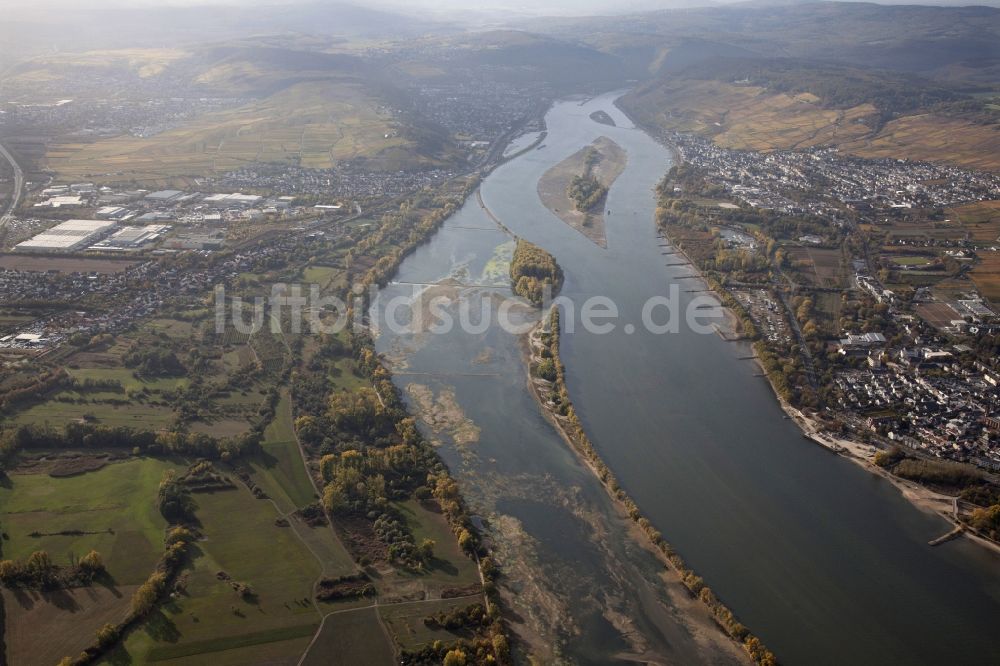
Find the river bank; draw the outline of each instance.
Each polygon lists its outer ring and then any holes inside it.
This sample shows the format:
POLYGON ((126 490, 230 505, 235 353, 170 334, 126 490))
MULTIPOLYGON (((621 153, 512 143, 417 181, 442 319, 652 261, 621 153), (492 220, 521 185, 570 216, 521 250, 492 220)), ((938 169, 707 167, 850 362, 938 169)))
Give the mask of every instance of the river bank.
POLYGON ((619 517, 637 544, 654 555, 664 566, 663 578, 668 587, 680 586, 687 592, 688 599, 700 601, 701 612, 692 613, 691 619, 699 621, 697 628, 700 633, 720 630, 731 645, 739 650, 754 663, 769 666, 777 663, 776 658, 752 633, 743 626, 695 572, 691 570, 641 513, 640 509, 621 487, 590 441, 576 416, 565 385, 563 365, 559 353, 559 314, 552 308, 523 339, 524 364, 527 369, 528 387, 542 412, 581 461, 599 480, 618 509, 619 517), (555 365, 556 379, 552 381, 534 376, 534 370, 548 357, 555 365), (560 405, 543 395, 543 390, 560 397, 560 405))
MULTIPOLYGON (((962 534, 973 542, 995 553, 1000 553, 1000 544, 973 532, 959 519, 955 505, 956 497, 937 492, 920 484, 900 478, 874 464, 873 459, 879 448, 828 433, 820 421, 795 408, 780 395, 774 382, 759 356, 753 347, 753 358, 760 370, 761 376, 765 377, 779 405, 788 418, 797 425, 805 438, 850 461, 866 471, 891 483, 907 501, 920 510, 941 517, 957 528, 962 527, 962 534)), ((728 341, 737 341, 742 336, 734 325, 741 320, 728 304, 732 299, 723 286, 707 279, 683 249, 665 235, 664 231, 664 237, 671 245, 675 252, 680 254, 711 293, 723 301, 727 320, 735 334, 729 335, 719 329, 719 335, 728 341)), ((617 99, 615 105, 634 125, 669 151, 676 166, 683 163, 683 156, 677 146, 664 136, 662 130, 638 122, 617 99)))
MULTIPOLYGON (((792 406, 779 392, 754 343, 751 347, 753 360, 760 370, 760 376, 765 378, 778 404, 789 420, 796 424, 804 437, 827 450, 850 461, 866 471, 891 483, 907 501, 920 510, 940 517, 956 528, 962 528, 962 534, 971 541, 996 553, 1000 553, 1000 545, 969 530, 959 518, 955 506, 956 498, 933 490, 918 483, 903 479, 874 464, 873 459, 879 448, 830 433, 821 421, 792 406)), ((739 332, 738 323, 743 320, 733 309, 731 296, 722 285, 705 277, 684 250, 668 237, 664 230, 664 237, 671 245, 676 253, 681 255, 707 290, 720 300, 730 331, 724 331, 716 324, 717 331, 723 339, 733 342, 741 340, 750 341, 739 332)))

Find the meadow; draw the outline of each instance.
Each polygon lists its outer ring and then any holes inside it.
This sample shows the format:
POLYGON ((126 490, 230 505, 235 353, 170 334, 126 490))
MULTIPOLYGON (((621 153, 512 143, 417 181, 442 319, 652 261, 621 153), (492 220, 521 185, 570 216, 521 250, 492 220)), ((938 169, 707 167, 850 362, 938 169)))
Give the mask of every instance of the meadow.
POLYGON ((145 623, 128 636, 115 659, 127 656, 135 663, 186 659, 196 655, 211 655, 210 664, 239 664, 247 656, 237 648, 274 643, 287 650, 286 658, 296 657, 302 646, 296 639, 312 635, 319 624, 320 615, 313 601, 313 583, 323 571, 323 565, 297 536, 293 528, 280 526, 274 521, 282 515, 271 502, 255 498, 245 486, 238 485, 232 490, 196 494, 197 516, 203 537, 194 546, 191 562, 182 573, 183 591, 164 605, 155 621, 145 623), (234 580, 249 585, 254 593, 248 597, 242 596, 233 589, 234 580))

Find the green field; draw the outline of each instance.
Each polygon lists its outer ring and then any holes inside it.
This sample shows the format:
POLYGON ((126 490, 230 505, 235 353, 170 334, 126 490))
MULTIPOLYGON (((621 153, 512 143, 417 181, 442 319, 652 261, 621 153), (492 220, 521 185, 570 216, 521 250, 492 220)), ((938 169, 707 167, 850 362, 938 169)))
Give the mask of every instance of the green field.
POLYGON ((314 582, 321 574, 321 564, 290 528, 274 525, 279 513, 270 501, 256 499, 240 484, 237 489, 195 496, 203 539, 194 544, 192 563, 184 572, 184 592, 168 603, 154 620, 145 624, 129 636, 115 658, 128 658, 134 663, 184 658, 195 654, 212 655, 205 663, 244 663, 245 654, 236 648, 252 645, 277 643, 285 647, 290 659, 295 649, 301 651, 301 643, 295 639, 311 635, 319 624, 320 616, 312 600, 314 582), (223 571, 231 580, 249 584, 257 596, 251 601, 243 600, 220 575, 223 571))
POLYGON ((275 412, 275 417, 265 431, 265 439, 262 454, 254 457, 251 463, 258 484, 286 512, 300 508, 315 501, 315 491, 310 481, 303 462, 293 428, 290 399, 287 391, 283 391, 275 412))
POLYGON ((930 263, 930 258, 922 256, 894 256, 890 258, 893 264, 906 267, 924 266, 930 263))
POLYGON ((183 469, 179 464, 148 458, 141 458, 110 464, 99 470, 72 477, 54 478, 44 474, 10 474, 10 485, 0 487, 0 523, 9 538, 3 541, 3 558, 22 559, 37 550, 46 550, 57 564, 64 565, 94 549, 102 554, 109 572, 116 584, 140 583, 147 578, 162 553, 165 523, 154 504, 158 484, 166 469, 183 469), (79 536, 29 536, 32 532, 55 533, 68 530, 79 530, 96 533, 79 536))
POLYGON ((476 563, 464 554, 458 545, 456 538, 443 514, 430 510, 416 500, 407 500, 406 502, 396 503, 396 507, 402 512, 414 536, 415 542, 419 544, 425 538, 435 541, 434 553, 436 562, 426 572, 418 576, 422 581, 444 587, 461 587, 479 583, 480 579, 476 563))
POLYGON ((93 418, 96 423, 109 426, 126 426, 141 430, 154 430, 167 427, 174 421, 174 411, 168 407, 139 404, 115 405, 103 403, 69 403, 54 401, 50 401, 34 405, 16 414, 12 419, 15 424, 49 424, 57 427, 69 422, 93 418))
POLYGON ((81 381, 89 379, 97 381, 119 381, 125 390, 133 389, 140 390, 144 388, 152 391, 173 390, 186 384, 187 380, 183 378, 162 378, 150 379, 137 377, 132 369, 125 367, 115 368, 68 368, 69 373, 76 379, 81 381))

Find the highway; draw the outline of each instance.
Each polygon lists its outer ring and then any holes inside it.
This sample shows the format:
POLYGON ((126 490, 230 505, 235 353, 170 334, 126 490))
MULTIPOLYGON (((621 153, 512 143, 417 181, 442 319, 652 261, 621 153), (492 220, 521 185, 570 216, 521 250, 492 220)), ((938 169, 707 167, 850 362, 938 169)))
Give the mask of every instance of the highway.
POLYGON ((1 143, 0 146, 0 153, 10 164, 14 172, 14 187, 10 201, 2 217, 0 217, 0 229, 7 224, 13 212, 19 204, 23 190, 24 182, 23 171, 9 152, 1 143))

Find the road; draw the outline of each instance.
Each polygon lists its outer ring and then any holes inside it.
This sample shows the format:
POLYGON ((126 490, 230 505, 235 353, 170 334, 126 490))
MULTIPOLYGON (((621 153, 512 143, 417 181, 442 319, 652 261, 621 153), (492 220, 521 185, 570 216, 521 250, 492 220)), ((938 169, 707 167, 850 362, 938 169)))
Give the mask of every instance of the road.
POLYGON ((24 182, 23 171, 9 152, 1 143, 0 146, 0 153, 10 164, 14 172, 14 187, 11 199, 8 206, 0 220, 0 229, 7 224, 13 212, 18 207, 23 190, 24 182))

